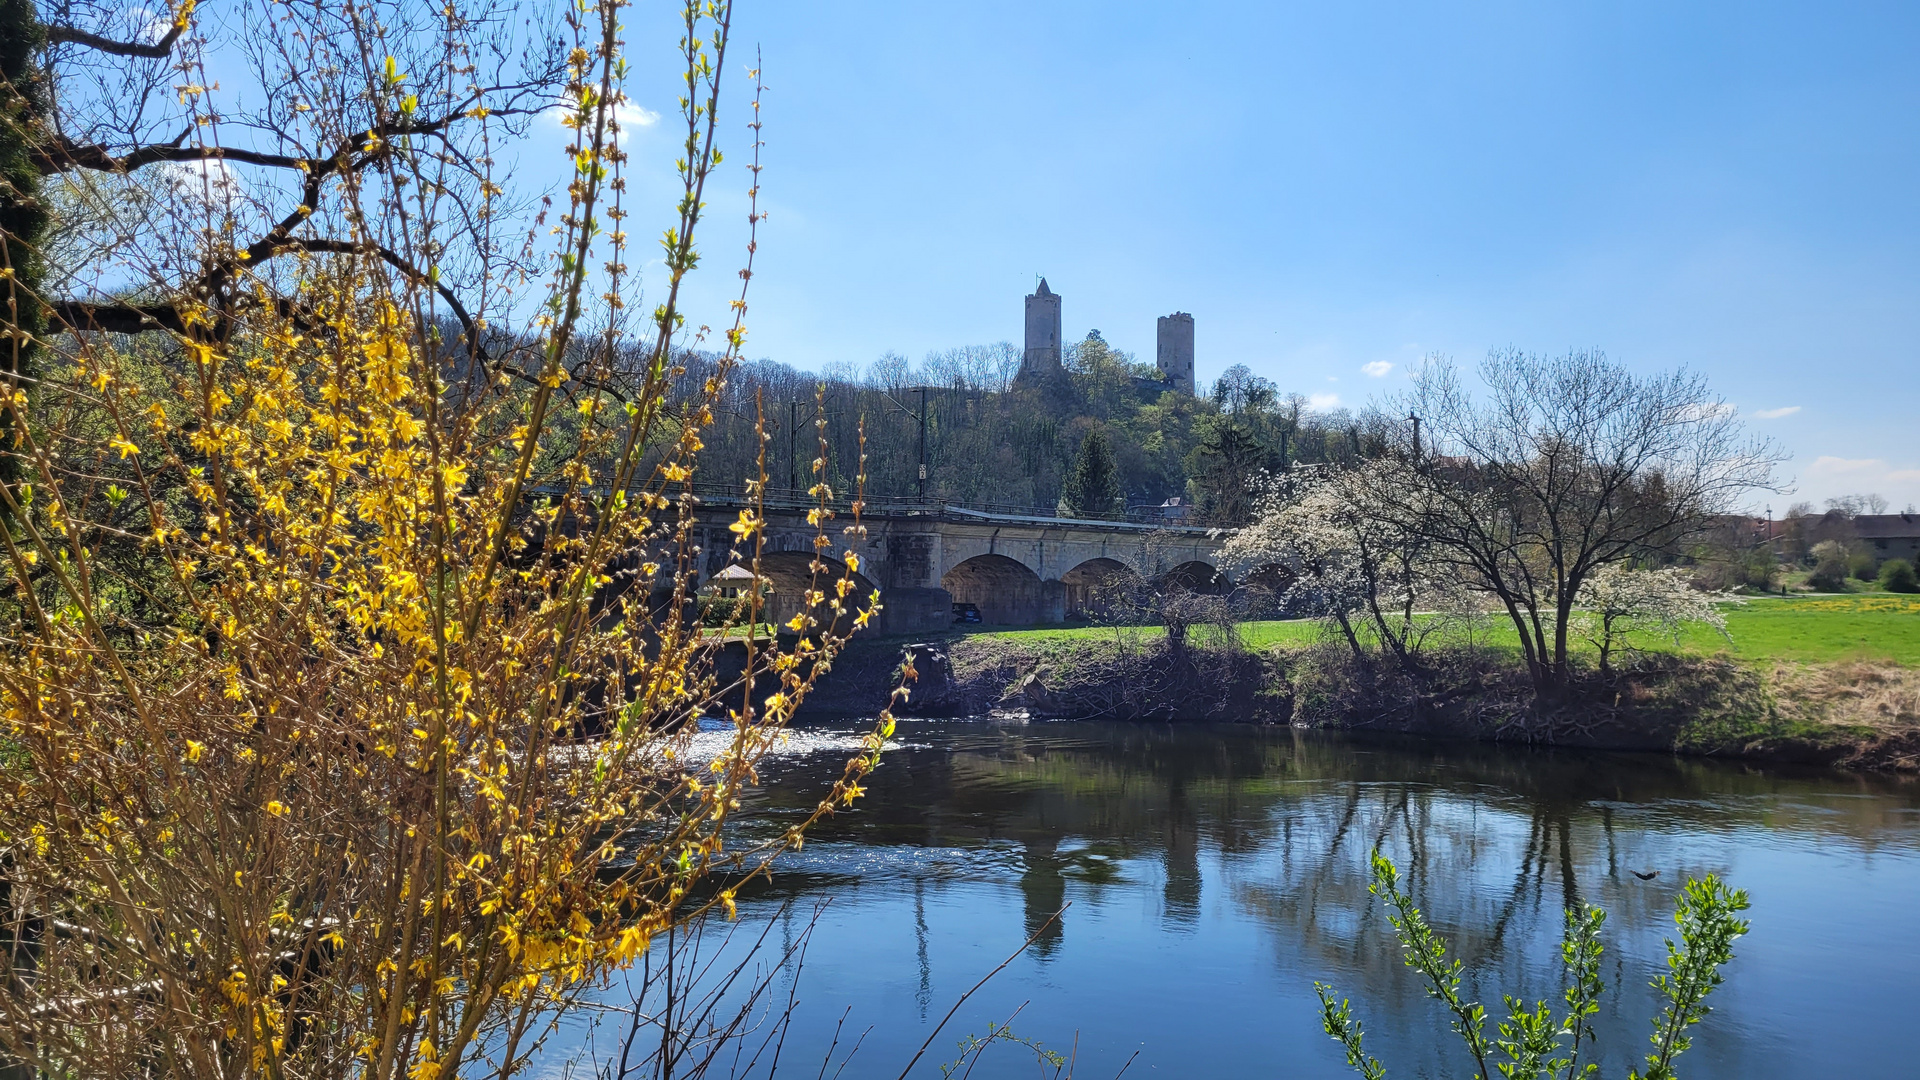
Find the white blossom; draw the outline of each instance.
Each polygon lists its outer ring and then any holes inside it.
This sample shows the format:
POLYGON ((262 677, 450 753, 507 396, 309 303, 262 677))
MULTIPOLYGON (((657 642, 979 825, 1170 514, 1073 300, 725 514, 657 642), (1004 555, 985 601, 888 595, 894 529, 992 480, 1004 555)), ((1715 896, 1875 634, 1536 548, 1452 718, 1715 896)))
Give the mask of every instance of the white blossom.
POLYGON ((1612 652, 1621 645, 1623 635, 1630 632, 1658 634, 1677 644, 1688 623, 1703 623, 1727 637, 1726 617, 1721 605, 1744 602, 1728 594, 1702 591, 1690 583, 1687 572, 1679 569, 1646 570, 1619 563, 1600 567, 1585 579, 1576 597, 1578 627, 1600 651, 1602 669, 1606 669, 1612 652))

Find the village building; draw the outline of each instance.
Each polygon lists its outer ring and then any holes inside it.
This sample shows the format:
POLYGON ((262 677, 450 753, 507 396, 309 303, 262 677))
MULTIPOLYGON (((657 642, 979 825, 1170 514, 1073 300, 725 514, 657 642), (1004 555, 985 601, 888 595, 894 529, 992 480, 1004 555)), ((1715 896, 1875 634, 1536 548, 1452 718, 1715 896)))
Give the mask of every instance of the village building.
POLYGON ((1854 535, 1860 543, 1868 545, 1874 557, 1881 562, 1895 557, 1912 562, 1920 561, 1920 513, 1897 514, 1855 515, 1851 520, 1854 535))

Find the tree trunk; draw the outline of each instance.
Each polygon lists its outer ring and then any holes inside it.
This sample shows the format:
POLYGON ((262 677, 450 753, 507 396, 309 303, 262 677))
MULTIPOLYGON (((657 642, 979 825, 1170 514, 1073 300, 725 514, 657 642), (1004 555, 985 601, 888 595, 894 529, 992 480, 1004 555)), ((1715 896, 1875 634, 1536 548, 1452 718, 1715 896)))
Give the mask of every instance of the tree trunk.
POLYGON ((1336 621, 1347 641, 1356 660, 1364 661, 1364 651, 1358 640, 1350 621, 1344 612, 1337 612, 1335 616, 1336 621))
MULTIPOLYGON (((45 90, 37 59, 45 35, 30 0, 0 0, 0 275, 5 281, 0 293, 0 394, 31 386, 40 339, 46 335, 46 322, 40 297, 43 261, 38 253, 50 221, 46 200, 40 195, 41 178, 32 158, 36 140, 46 137, 45 90)), ((14 453, 15 425, 26 420, 19 409, 0 407, 0 484, 10 485, 20 479, 20 458, 14 453)))

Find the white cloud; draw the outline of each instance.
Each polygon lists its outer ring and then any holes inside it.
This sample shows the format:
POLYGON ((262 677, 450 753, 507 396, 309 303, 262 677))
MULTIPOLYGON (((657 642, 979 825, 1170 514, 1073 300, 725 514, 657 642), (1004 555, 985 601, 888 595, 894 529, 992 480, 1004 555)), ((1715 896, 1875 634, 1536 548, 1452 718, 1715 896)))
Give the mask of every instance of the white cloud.
POLYGON ((1751 414, 1755 419, 1766 420, 1777 419, 1792 415, 1802 410, 1800 406, 1795 405, 1772 409, 1758 410, 1751 414))
POLYGON ((159 42, 171 31, 174 23, 174 17, 171 12, 156 13, 145 7, 133 7, 128 13, 129 17, 139 24, 139 29, 135 31, 134 40, 150 44, 159 42))
POLYGON ((654 125, 660 118, 660 113, 643 107, 628 101, 616 106, 614 117, 624 132, 631 133, 654 125))
POLYGON ((1833 455, 1821 455, 1801 472, 1793 497, 1819 504, 1829 498, 1861 493, 1874 493, 1885 496, 1894 508, 1920 503, 1920 468, 1911 463, 1896 466, 1881 458, 1852 459, 1833 455))
MULTIPOLYGON (((661 114, 629 101, 623 101, 614 107, 613 118, 620 128, 623 135, 630 137, 642 130, 653 126, 660 120, 661 114)), ((542 116, 557 129, 568 130, 566 121, 574 114, 572 106, 563 102, 547 107, 542 116)))
POLYGON ((1390 373, 1394 366, 1390 361, 1376 360, 1362 366, 1361 371, 1371 378, 1381 378, 1390 373))
POLYGON ((1819 456, 1808 470, 1810 473, 1832 476, 1852 476, 1874 474, 1905 480, 1920 480, 1920 470, 1892 470, 1885 459, 1848 459, 1835 456, 1819 456))
POLYGON ((1334 393, 1311 394, 1308 399, 1308 403, 1311 408, 1318 410, 1330 409, 1336 407, 1340 404, 1339 395, 1334 393))

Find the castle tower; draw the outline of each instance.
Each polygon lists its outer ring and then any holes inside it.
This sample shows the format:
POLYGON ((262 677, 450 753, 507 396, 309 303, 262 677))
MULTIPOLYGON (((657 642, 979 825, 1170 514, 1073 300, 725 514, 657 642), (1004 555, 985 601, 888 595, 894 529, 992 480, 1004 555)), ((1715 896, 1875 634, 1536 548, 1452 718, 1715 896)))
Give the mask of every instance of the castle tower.
POLYGON ((1061 297, 1050 290, 1043 277, 1037 291, 1025 297, 1025 349, 1017 381, 1048 379, 1062 371, 1062 346, 1061 297))
POLYGON ((1158 318, 1156 341, 1156 366, 1162 376, 1176 389, 1188 394, 1195 393, 1195 376, 1194 321, 1192 315, 1182 312, 1158 318))

